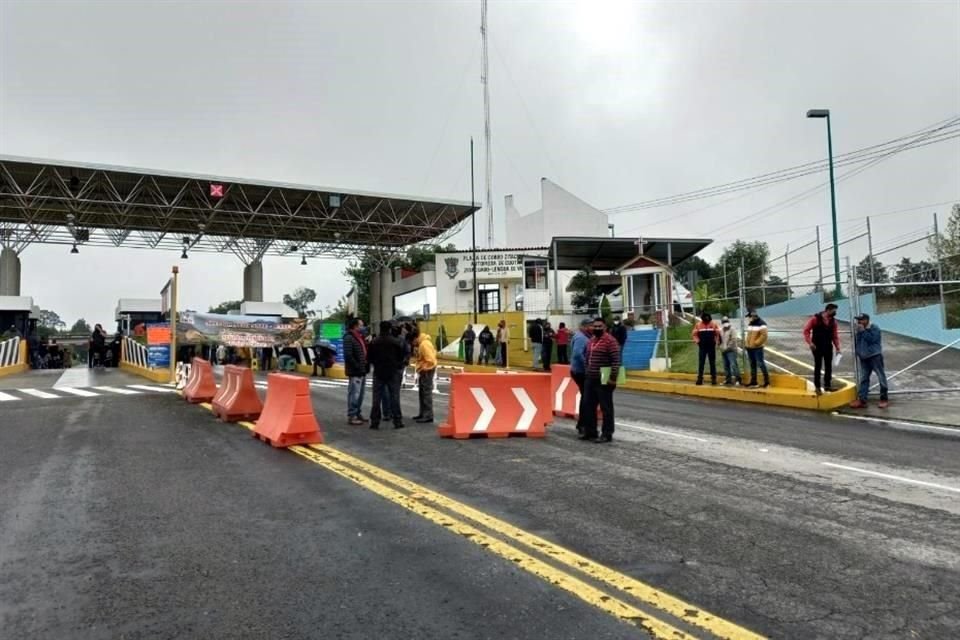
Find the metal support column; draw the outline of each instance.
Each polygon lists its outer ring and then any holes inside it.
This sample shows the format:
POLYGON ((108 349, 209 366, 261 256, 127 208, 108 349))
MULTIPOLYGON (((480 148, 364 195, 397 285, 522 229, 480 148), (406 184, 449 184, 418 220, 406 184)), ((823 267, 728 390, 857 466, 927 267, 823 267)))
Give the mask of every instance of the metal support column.
POLYGON ((946 313, 945 296, 943 280, 941 238, 939 232, 938 218, 937 213, 933 213, 933 225, 934 241, 936 250, 937 270, 937 276, 939 284, 939 295, 941 311, 941 326, 946 329, 946 313))

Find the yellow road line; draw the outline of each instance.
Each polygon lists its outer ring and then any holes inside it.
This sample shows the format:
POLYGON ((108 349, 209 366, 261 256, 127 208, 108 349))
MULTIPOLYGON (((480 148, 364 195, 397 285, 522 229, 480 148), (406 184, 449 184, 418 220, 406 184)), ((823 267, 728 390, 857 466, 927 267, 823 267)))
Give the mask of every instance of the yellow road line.
POLYGON ((596 588, 483 532, 472 526, 424 504, 414 496, 409 496, 372 479, 356 470, 345 466, 307 447, 298 445, 289 447, 290 451, 343 477, 384 498, 445 528, 545 581, 570 593, 587 603, 625 622, 642 628, 658 639, 682 640, 693 637, 669 624, 658 619, 631 605, 610 596, 596 588))
POLYGON ((398 486, 411 493, 411 497, 429 501, 538 551, 563 564, 635 597, 646 603, 722 638, 741 640, 762 640, 762 636, 677 598, 640 581, 533 534, 448 497, 326 445, 309 445, 314 449, 334 459, 364 471, 371 476, 398 486))

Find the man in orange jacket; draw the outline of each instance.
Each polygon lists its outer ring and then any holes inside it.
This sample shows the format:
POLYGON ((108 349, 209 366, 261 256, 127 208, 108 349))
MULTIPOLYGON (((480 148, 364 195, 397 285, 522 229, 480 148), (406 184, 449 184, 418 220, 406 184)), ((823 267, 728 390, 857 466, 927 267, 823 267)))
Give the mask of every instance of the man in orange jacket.
POLYGON ((717 384, 716 355, 717 347, 722 337, 720 328, 713 320, 711 314, 705 312, 701 316, 701 320, 695 325, 692 335, 693 341, 699 346, 697 386, 703 385, 704 370, 706 361, 709 361, 712 386, 717 384))

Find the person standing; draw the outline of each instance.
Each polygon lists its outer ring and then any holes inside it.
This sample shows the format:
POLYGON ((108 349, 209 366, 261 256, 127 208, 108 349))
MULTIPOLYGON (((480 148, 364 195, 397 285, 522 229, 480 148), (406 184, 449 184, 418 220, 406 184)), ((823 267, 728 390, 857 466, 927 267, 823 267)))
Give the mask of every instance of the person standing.
POLYGON ((834 350, 839 353, 840 347, 838 323, 835 318, 838 308, 836 304, 828 303, 824 311, 813 315, 804 326, 803 333, 804 339, 811 350, 814 358, 814 385, 818 395, 824 392, 830 393, 836 390, 832 386, 832 374, 834 350), (821 384, 821 371, 823 375, 821 384))
POLYGON ((104 368, 105 352, 105 333, 99 322, 95 327, 91 337, 91 353, 90 366, 100 368, 104 368))
POLYGON ((612 443, 615 423, 613 397, 621 364, 620 347, 613 335, 608 332, 605 321, 599 317, 594 320, 592 327, 593 336, 587 348, 587 366, 585 383, 586 399, 582 412, 584 430, 580 440, 592 440, 597 443, 612 443), (599 406, 603 416, 602 433, 597 437, 597 410, 599 406))
POLYGON ((478 364, 488 365, 492 357, 496 362, 495 345, 495 337, 488 326, 484 326, 478 337, 478 341, 480 346, 479 359, 478 364))
POLYGON ((720 329, 713 320, 711 314, 704 312, 700 320, 695 326, 692 333, 693 342, 697 344, 699 349, 698 358, 698 373, 696 385, 703 385, 705 364, 708 360, 709 364, 712 385, 717 385, 716 357, 717 347, 722 337, 720 329))
POLYGON ((566 365, 569 364, 569 360, 568 351, 570 339, 570 332, 568 331, 564 322, 559 322, 558 329, 556 334, 557 356, 557 360, 558 364, 566 365))
POLYGON ((591 320, 583 319, 580 324, 580 330, 573 336, 572 345, 572 356, 570 366, 571 376, 578 388, 580 398, 577 409, 577 422, 576 427, 579 434, 583 435, 584 410, 586 395, 585 385, 587 362, 587 349, 592 335, 591 320))
POLYGON ((749 311, 747 317, 749 322, 745 339, 745 348, 747 352, 750 366, 750 381, 747 387, 757 388, 757 373, 758 367, 763 374, 764 381, 763 388, 770 387, 769 375, 765 360, 765 347, 768 337, 768 329, 766 324, 755 311, 749 311))
POLYGON ((625 325, 622 324, 620 316, 616 316, 614 319, 614 326, 611 331, 613 336, 616 340, 621 350, 622 351, 628 338, 628 331, 625 325))
POLYGON ((725 316, 722 318, 721 331, 720 347, 723 359, 725 378, 725 385, 730 386, 735 384, 742 385, 742 380, 740 372, 738 359, 739 349, 739 337, 736 329, 732 324, 729 318, 725 316))
POLYGON ((434 419, 433 404, 433 392, 435 373, 437 365, 437 353, 429 334, 420 332, 414 343, 416 348, 416 369, 418 377, 419 393, 419 412, 414 421, 421 424, 432 423, 434 419))
POLYGON ((532 348, 532 365, 534 369, 540 369, 542 365, 543 339, 543 328, 542 321, 538 318, 530 323, 528 331, 528 336, 531 342, 532 348))
POLYGON ((474 362, 474 346, 476 338, 476 334, 472 324, 468 324, 466 329, 461 338, 464 345, 464 360, 465 364, 472 365, 474 362))
POLYGON ((345 333, 343 340, 344 362, 346 374, 348 378, 348 394, 347 398, 348 418, 348 425, 361 425, 368 422, 362 415, 362 408, 366 384, 366 376, 369 370, 367 350, 368 346, 360 330, 360 322, 357 318, 353 318, 348 322, 346 335, 345 333))
POLYGON ((498 323, 498 329, 496 339, 499 352, 497 360, 497 364, 505 368, 509 366, 508 361, 509 330, 504 319, 498 323))
POLYGON ((543 334, 542 353, 541 355, 544 371, 549 372, 551 369, 553 347, 556 334, 549 322, 545 322, 543 326, 543 334))
POLYGON ((870 322, 870 315, 862 314, 855 318, 857 323, 855 339, 855 351, 860 363, 860 375, 858 395, 858 399, 851 404, 851 408, 865 408, 867 404, 871 375, 876 373, 880 389, 880 395, 879 408, 884 409, 889 406, 888 396, 889 392, 882 350, 882 337, 880 328, 870 322))
POLYGON ((399 338, 392 334, 392 322, 384 321, 380 323, 379 334, 369 345, 368 360, 373 369, 373 377, 372 406, 370 414, 370 429, 379 429, 381 418, 392 419, 395 429, 404 428, 400 403, 400 387, 397 372, 401 370, 403 360, 404 348, 399 338), (388 408, 381 410, 384 403, 388 403, 388 408))

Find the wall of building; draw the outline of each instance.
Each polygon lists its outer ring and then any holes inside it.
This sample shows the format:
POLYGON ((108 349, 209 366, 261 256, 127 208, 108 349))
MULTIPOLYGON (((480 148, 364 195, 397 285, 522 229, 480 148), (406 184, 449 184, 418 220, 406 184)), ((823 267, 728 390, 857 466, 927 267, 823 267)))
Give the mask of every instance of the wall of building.
POLYGON ((604 213, 546 178, 541 178, 541 208, 523 215, 517 208, 513 196, 506 196, 505 201, 506 235, 507 245, 516 247, 533 246, 549 246, 553 237, 609 237, 608 216, 604 213))

